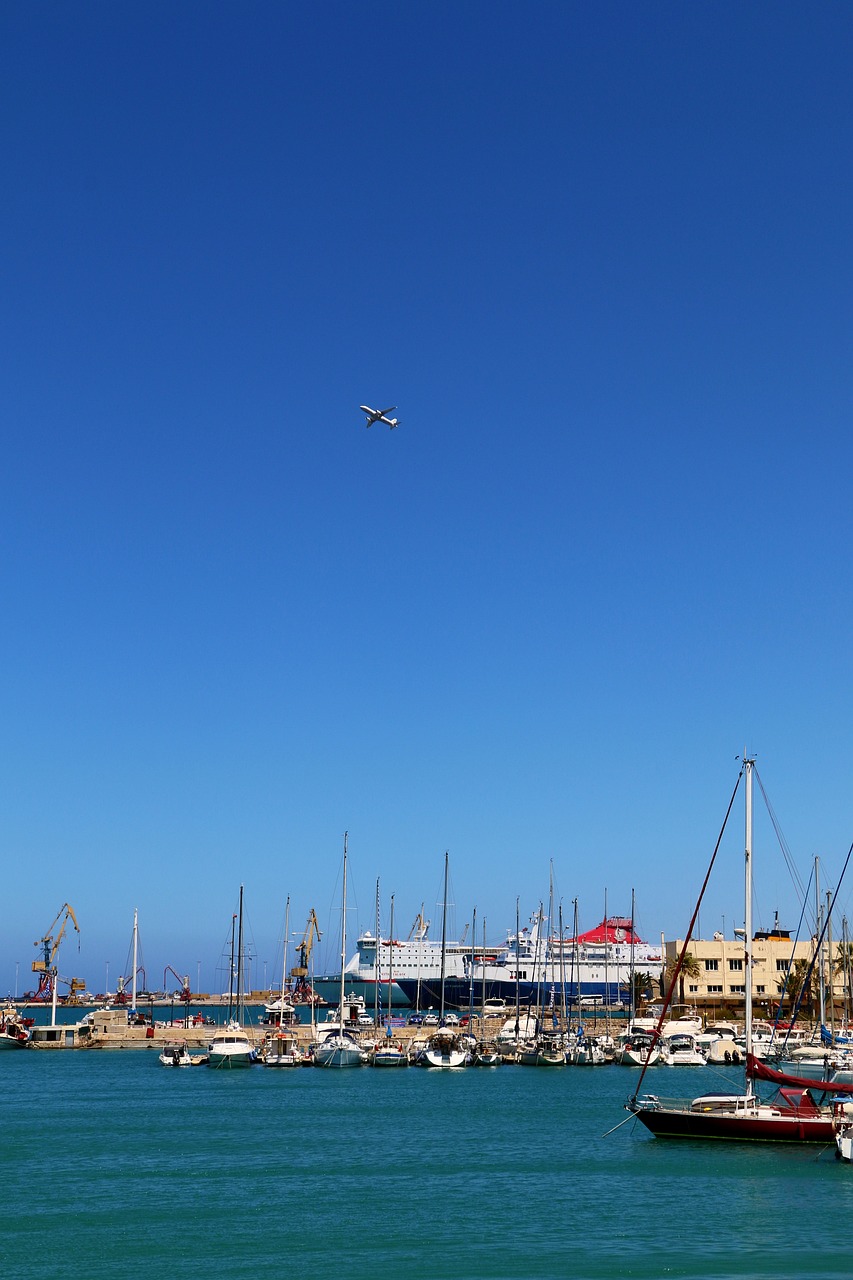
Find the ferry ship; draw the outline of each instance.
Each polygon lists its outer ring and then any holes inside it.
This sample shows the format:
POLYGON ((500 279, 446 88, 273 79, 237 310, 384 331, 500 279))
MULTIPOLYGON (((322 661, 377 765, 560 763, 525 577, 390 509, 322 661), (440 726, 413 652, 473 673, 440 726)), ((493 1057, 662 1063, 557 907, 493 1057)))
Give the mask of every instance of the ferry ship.
POLYGON ((454 978, 446 987, 445 1001, 462 1006, 470 1003, 479 1004, 485 991, 486 999, 503 999, 514 1005, 517 997, 522 1005, 543 1004, 558 1010, 565 1004, 568 1008, 598 1005, 610 1007, 629 1004, 632 964, 635 973, 647 973, 657 982, 664 968, 661 947, 647 943, 636 934, 628 917, 607 917, 592 929, 573 937, 548 934, 546 917, 539 911, 531 915, 529 925, 516 934, 508 933, 506 943, 494 958, 468 954, 463 959, 465 971, 460 980, 454 978))
MULTIPOLYGON (((391 1007, 423 1007, 439 1004, 441 979, 441 942, 428 938, 429 922, 422 922, 417 926, 413 936, 406 940, 377 938, 368 930, 358 936, 355 953, 347 963, 344 972, 345 991, 363 999, 368 1009, 373 1009, 378 1001, 379 1008, 387 1008, 390 976, 391 1007)), ((471 947, 461 942, 445 942, 445 990, 451 977, 460 980, 464 977, 466 961, 470 961, 471 947)), ((340 993, 340 972, 315 977, 312 983, 314 991, 325 1000, 336 1002, 340 993)))
MULTIPOLYGON (((664 966, 660 947, 645 942, 633 931, 630 918, 611 916, 576 938, 548 936, 546 918, 537 910, 517 935, 508 931, 506 943, 494 948, 455 942, 445 943, 444 984, 444 1007, 463 1009, 481 1003, 485 986, 485 997, 515 1006, 516 992, 522 1005, 543 1002, 561 1008, 565 996, 566 1005, 589 1004, 615 1005, 628 1002, 631 966, 658 981, 664 966)), ((378 1005, 387 1009, 390 965, 391 1007, 433 1008, 441 1003, 441 942, 427 937, 428 924, 423 924, 410 940, 377 939, 369 930, 358 937, 356 951, 345 967, 345 990, 363 998, 369 1009, 378 1005)), ((333 1002, 340 993, 340 973, 314 978, 313 986, 318 995, 333 1002)))

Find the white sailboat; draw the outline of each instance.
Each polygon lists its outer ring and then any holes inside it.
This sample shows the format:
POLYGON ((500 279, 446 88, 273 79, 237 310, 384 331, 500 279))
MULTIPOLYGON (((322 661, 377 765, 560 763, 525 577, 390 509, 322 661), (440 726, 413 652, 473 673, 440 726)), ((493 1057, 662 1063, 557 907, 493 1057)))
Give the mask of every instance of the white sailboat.
MULTIPOLYGON (((255 1061, 256 1053, 253 1043, 242 1026, 243 1012, 243 887, 241 884, 239 898, 239 920, 237 950, 237 984, 235 1016, 232 1016, 232 1008, 229 1000, 229 1017, 225 1026, 214 1033, 208 1048, 208 1066, 220 1069, 228 1069, 249 1067, 255 1061)), ((232 916, 231 963, 232 982, 234 970, 234 920, 232 916)))
POLYGON ((409 1065, 409 1059, 401 1044, 394 1043, 392 1038, 391 1015, 394 925, 394 897, 392 893, 390 904, 389 966, 388 977, 388 1006, 385 1043, 376 1045, 370 1056, 370 1065, 379 1068, 387 1068, 404 1067, 409 1065))
POLYGON ((344 843, 342 884, 342 914, 341 933, 342 937, 340 983, 340 1005, 341 1017, 339 1023, 325 1023, 317 1034, 323 1034, 322 1040, 315 1046, 313 1058, 315 1067, 326 1067, 339 1068, 360 1066, 365 1061, 366 1055, 359 1044, 347 1031, 343 1022, 343 1012, 345 1005, 346 927, 347 857, 348 843, 348 833, 344 833, 344 843))
POLYGON ((439 1022, 439 1029, 429 1040, 418 1060, 418 1064, 428 1068, 463 1068, 469 1064, 470 1055, 467 1049, 460 1044, 458 1035, 443 1025, 445 1020, 445 988, 444 984, 446 961, 446 922, 449 866, 449 855, 446 851, 445 858, 444 885, 444 897, 442 917, 441 986, 439 1022))

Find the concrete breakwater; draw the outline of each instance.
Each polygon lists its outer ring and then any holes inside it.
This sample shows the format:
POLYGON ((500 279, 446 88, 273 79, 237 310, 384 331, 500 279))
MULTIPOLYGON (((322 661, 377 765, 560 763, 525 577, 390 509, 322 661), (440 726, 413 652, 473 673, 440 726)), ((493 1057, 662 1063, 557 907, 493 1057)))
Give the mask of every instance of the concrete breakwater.
MULTIPOLYGON (((143 1022, 133 1025, 128 1025, 127 1010, 111 1008, 93 1011, 84 1021, 72 1025, 38 1026, 32 1028, 32 1039, 27 1047, 37 1050, 62 1049, 92 1050, 155 1049, 159 1052, 168 1044, 184 1042, 190 1051, 205 1052, 218 1027, 210 1025, 180 1025, 143 1022)), ((416 1040, 426 1039, 436 1028, 407 1025, 393 1028, 392 1041, 406 1047, 416 1040)), ((349 1032, 367 1049, 388 1039, 384 1027, 378 1028, 353 1025, 349 1032)), ((300 1049, 306 1048, 314 1040, 314 1032, 310 1024, 295 1024, 286 1030, 295 1038, 300 1049)), ((243 1029, 255 1047, 260 1048, 266 1036, 276 1028, 246 1024, 243 1029)), ((487 1019, 486 1035, 496 1035, 504 1018, 487 1019)))

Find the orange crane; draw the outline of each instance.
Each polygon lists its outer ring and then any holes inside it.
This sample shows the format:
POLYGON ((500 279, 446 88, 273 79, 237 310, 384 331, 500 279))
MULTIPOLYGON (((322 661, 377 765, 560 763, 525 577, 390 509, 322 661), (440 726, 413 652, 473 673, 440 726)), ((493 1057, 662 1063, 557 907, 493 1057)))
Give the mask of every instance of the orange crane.
POLYGON ((314 909, 312 908, 309 914, 305 932, 301 941, 297 944, 298 962, 290 971, 290 976, 295 979, 294 988, 294 997, 313 998, 313 993, 308 982, 310 959, 315 939, 319 941, 322 936, 314 909))
MULTIPOLYGON (((34 945, 42 950, 41 958, 32 961, 32 972, 39 974, 39 986, 34 995, 35 999, 46 1001, 52 999, 58 975, 56 959, 60 944, 65 934, 69 919, 78 935, 78 952, 80 946, 79 937, 80 931, 73 908, 66 902, 62 906, 43 937, 37 940, 34 945)), ((72 979, 72 995, 85 985, 78 979, 72 979)))

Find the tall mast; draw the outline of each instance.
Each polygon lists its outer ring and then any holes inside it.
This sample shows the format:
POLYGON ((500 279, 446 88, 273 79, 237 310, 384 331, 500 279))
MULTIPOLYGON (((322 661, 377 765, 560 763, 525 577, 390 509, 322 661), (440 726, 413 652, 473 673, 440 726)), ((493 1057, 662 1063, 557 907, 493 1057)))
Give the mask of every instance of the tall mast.
POLYGON ((519 899, 517 896, 516 907, 515 961, 516 976, 515 1027, 516 1045, 518 1041, 520 1026, 520 931, 519 904, 519 899))
POLYGON ((482 965, 482 1000, 480 1025, 481 1039, 484 1035, 485 1017, 486 985, 486 918, 484 915, 483 920, 483 942, 482 965))
POLYGON ((819 1008, 821 1025, 826 1023, 825 1010, 825 981, 823 943, 823 906, 820 888, 820 859, 816 855, 815 864, 816 930, 817 948, 815 959, 819 980, 819 1008))
POLYGON ((239 914, 237 960, 237 1021, 242 1025, 244 1015, 243 1010, 243 886, 241 883, 239 897, 239 914))
POLYGON ((568 1031, 568 1022, 566 996, 565 971, 564 928, 563 922, 562 900, 559 905, 559 927, 560 949, 560 973, 561 1005, 562 1015, 564 1026, 564 1031, 568 1031))
POLYGON ((608 1035, 610 1031, 610 992, 608 959, 610 947, 608 929, 608 918, 607 911, 608 907, 607 890, 605 887, 604 894, 604 918, 605 922, 604 933, 604 961, 605 983, 605 1003, 606 1025, 608 1035))
POLYGON ((446 953, 446 923, 448 879, 449 851, 445 852, 444 889, 442 909, 442 928, 440 974, 440 1024, 444 1023, 445 1001, 445 975, 446 953))
POLYGON ((635 985, 635 892, 632 886, 631 907, 631 931, 629 977, 630 984, 629 995, 629 1018, 632 1023, 634 1019, 636 1010, 635 985))
POLYGON ((389 1039, 392 1033, 391 1021, 392 999, 393 957, 394 933, 394 894, 391 894, 390 901, 390 922, 389 945, 388 990, 387 1031, 389 1039))
POLYGON ((134 911, 133 934, 133 951, 132 998, 131 1010, 135 1015, 137 1008, 137 979, 138 957, 138 911, 135 907, 134 911))
POLYGON ((344 1019, 345 975, 346 951, 346 900, 347 878, 347 858, 348 832, 344 832, 344 839, 342 887, 341 956, 340 991, 339 1013, 341 1031, 343 1031, 344 1019))
POLYGON ((827 970, 829 1005, 829 1021, 831 1034, 834 1042, 835 1029, 834 1012, 834 995, 833 972, 832 944, 831 905, 832 893, 828 890, 826 894, 827 904, 827 927, 826 931, 827 953, 827 970))
POLYGON ((472 925, 471 963, 470 974, 469 1003, 469 1031, 472 1027, 474 1006, 474 991, 475 977, 474 972, 477 918, 475 905, 473 910, 472 925))
POLYGON ((578 946, 578 900, 576 897, 573 901, 573 931, 572 964, 571 969, 577 1007, 577 1023, 580 1028, 580 980, 578 946))
MULTIPOLYGON (((376 887, 376 934, 374 974, 375 981, 374 986, 375 997, 374 1020, 374 1025, 378 1027, 379 1023, 380 993, 381 972, 380 959, 381 924, 380 907, 380 880, 377 876, 376 887)), ((389 1012, 390 1010, 390 968, 389 970, 389 1012)), ((389 965, 390 963, 390 942, 389 944, 389 965)))
POLYGON ((288 894, 286 902, 285 925, 285 931, 283 943, 283 964, 280 997, 280 1005, 279 1028, 283 1026, 284 1010, 285 988, 287 969, 287 958, 289 927, 290 896, 288 894))
POLYGON ((230 1022, 233 1016, 234 992, 234 978, 235 974, 234 965, 235 941, 235 929, 236 915, 232 913, 232 921, 230 951, 229 974, 229 992, 228 1021, 230 1022))
POLYGON ((424 919, 424 903, 422 902, 418 924, 418 929, 416 934, 417 944, 417 963, 416 996, 415 1009, 416 1013, 420 1013, 421 983, 421 964, 423 945, 426 934, 425 928, 423 923, 424 919))
POLYGON ((753 969, 752 950, 752 857, 753 835, 753 759, 744 758, 745 782, 745 941, 744 949, 745 963, 745 1039, 747 1056, 752 1054, 752 973, 753 969))

